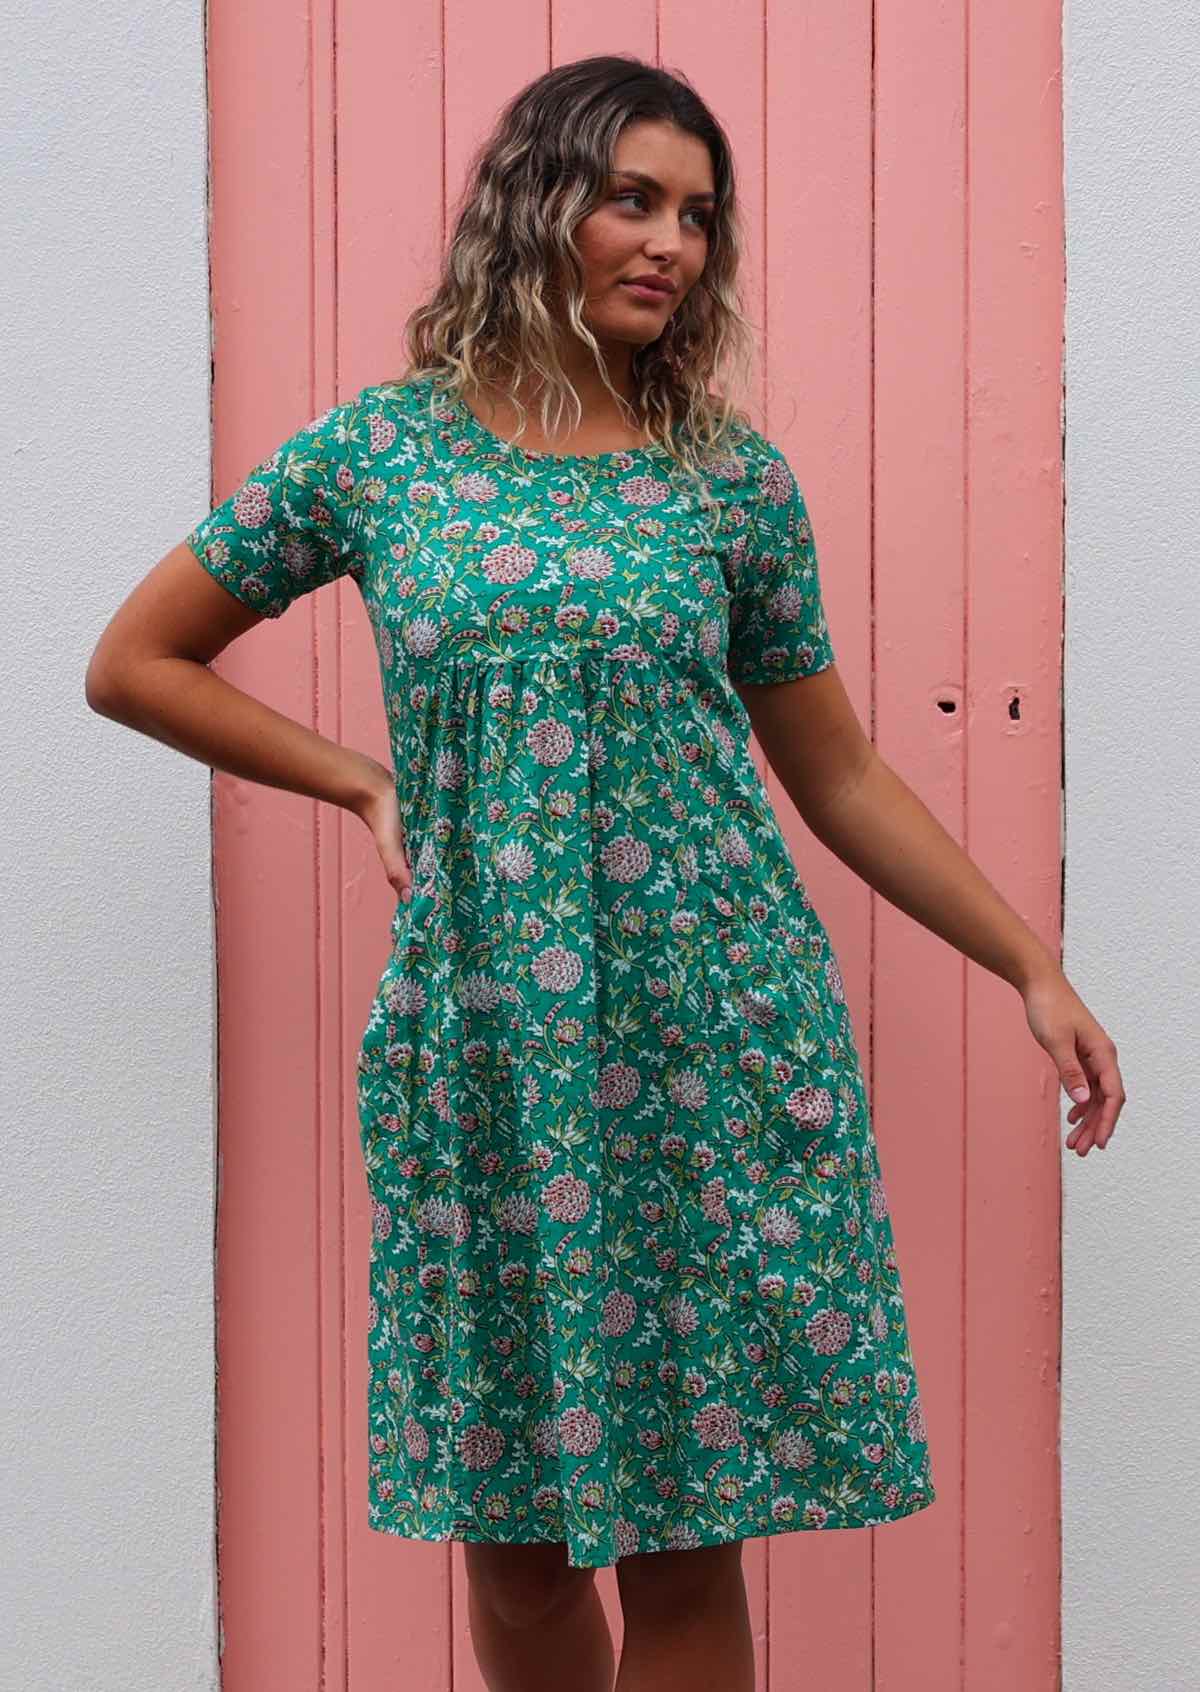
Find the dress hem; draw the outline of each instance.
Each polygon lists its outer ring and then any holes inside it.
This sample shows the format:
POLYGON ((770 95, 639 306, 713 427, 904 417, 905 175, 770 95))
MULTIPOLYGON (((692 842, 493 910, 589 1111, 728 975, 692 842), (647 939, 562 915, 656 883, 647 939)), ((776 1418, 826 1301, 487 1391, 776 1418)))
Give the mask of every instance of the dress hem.
MULTIPOLYGON (((730 1534, 698 1533, 685 1547, 660 1543, 644 1544, 638 1551, 605 1558, 596 1553, 593 1561, 586 1555, 573 1561, 568 1550, 568 1567, 608 1568, 632 1555, 643 1555, 673 1549, 698 1549, 745 1540, 774 1537, 794 1532, 834 1532, 885 1526, 920 1512, 937 1501, 937 1492, 928 1488, 902 1506, 871 1519, 858 1522, 809 1522, 794 1519, 765 1525, 752 1524, 748 1530, 730 1534)), ((423 1531, 396 1523, 368 1521, 370 1530, 394 1537, 430 1543, 512 1544, 516 1545, 553 1544, 566 1545, 567 1541, 556 1539, 494 1536, 478 1531, 476 1527, 455 1525, 442 1531, 423 1531)))

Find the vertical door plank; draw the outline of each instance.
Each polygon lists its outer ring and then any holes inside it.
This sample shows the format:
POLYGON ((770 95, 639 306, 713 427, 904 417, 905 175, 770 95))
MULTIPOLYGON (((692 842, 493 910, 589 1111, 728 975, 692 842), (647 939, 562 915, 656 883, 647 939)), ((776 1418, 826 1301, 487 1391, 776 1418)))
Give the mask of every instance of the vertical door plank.
MULTIPOLYGON (((965 843, 964 613, 963 511, 967 499, 964 430, 966 210, 964 8, 920 0, 902 15, 883 7, 876 10, 873 313, 873 545, 876 741, 878 749, 955 840, 965 843)), ((957 1692, 960 1685, 962 1387, 964 1144, 963 958, 956 949, 875 895, 873 1097, 883 1176, 891 1212, 938 1498, 933 1508, 889 1529, 874 1530, 874 1656, 878 1687, 957 1692)))
MULTIPOLYGON (((969 151, 967 462, 967 835, 973 857, 1055 954, 1059 956, 1061 860, 1061 317, 1064 286, 1061 133, 1061 18, 1057 0, 1020 0, 1002 16, 977 5, 969 9, 968 75, 969 151)), ((1057 1133, 1063 1095, 1052 1061, 1033 1041, 1015 990, 988 972, 968 969, 966 1008, 966 1257, 964 1513, 966 1678, 972 1692, 997 1692, 1015 1686, 1046 1692, 1059 1687, 1059 1519, 1060 1197, 1063 1150, 1057 1133)))
MULTIPOLYGON (((316 1687, 323 1672, 322 1405, 318 1327, 321 1249, 317 1204, 323 1125, 319 1085, 320 969, 315 897, 316 807, 313 801, 219 774, 214 775, 214 866, 217 910, 220 1121, 216 1280, 218 1307, 218 1535, 223 1683, 227 1688, 316 1687)), ((334 397, 314 359, 313 216, 310 55, 307 19, 278 4, 247 8, 216 0, 208 14, 211 174, 211 281, 214 352, 214 503, 225 497, 264 456, 334 397)), ((261 625, 217 661, 218 672, 304 724, 314 723, 311 608, 303 607, 280 625, 261 625)))
MULTIPOLYGON (((872 714, 870 543, 871 475, 871 19, 868 5, 833 8, 794 0, 767 0, 765 11, 766 349, 768 368, 767 434, 784 450, 806 496, 821 565, 823 588, 839 670, 858 714, 869 726, 872 714)), ((770 1692, 808 1683, 865 1692, 871 1687, 872 1529, 785 1534, 770 1542, 770 1692)), ((778 779, 770 774, 767 787, 795 862, 832 939, 843 973, 855 1031, 869 1083, 872 990, 869 892, 806 829, 778 779)))
MULTIPOLYGON (((434 284, 443 236, 443 12, 436 0, 419 0, 403 7, 338 6, 336 16, 336 130, 338 353, 341 398, 399 374, 406 362, 404 319, 434 284)), ((347 1692, 409 1687, 445 1692, 453 1685, 453 1610, 449 1547, 377 1532, 368 1523, 368 1306, 371 1221, 356 1102, 354 1058, 386 956, 395 898, 369 833, 356 817, 336 815, 339 862, 330 902, 340 910, 343 1206, 343 1238, 346 1335, 341 1369, 329 1382, 343 1395, 346 1462, 337 1479, 344 1492, 346 1589, 338 1598, 346 1607, 347 1692)), ((356 586, 343 579, 327 599, 338 673, 337 737, 392 767, 375 640, 356 586)))

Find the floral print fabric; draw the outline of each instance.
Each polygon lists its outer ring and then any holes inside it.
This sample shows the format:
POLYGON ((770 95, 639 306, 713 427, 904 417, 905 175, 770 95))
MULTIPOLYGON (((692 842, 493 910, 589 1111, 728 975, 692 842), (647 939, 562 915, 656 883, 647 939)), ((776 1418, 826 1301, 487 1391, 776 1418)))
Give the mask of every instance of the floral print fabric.
POLYGON ((415 892, 394 911, 390 948, 358 1050, 358 1110, 371 1209, 368 1444, 369 1524, 380 1531, 431 1540, 564 1541, 572 1566, 791 1530, 865 1527, 901 1518, 934 1502, 928 1449, 884 1184, 838 960, 789 854, 750 752, 750 721, 734 684, 790 681, 834 662, 806 505, 785 455, 752 428, 704 470, 717 513, 704 512, 693 485, 660 447, 565 457, 510 448, 427 377, 372 385, 299 430, 188 536, 200 562, 243 602, 274 618, 300 595, 343 574, 357 584, 373 629, 415 892))

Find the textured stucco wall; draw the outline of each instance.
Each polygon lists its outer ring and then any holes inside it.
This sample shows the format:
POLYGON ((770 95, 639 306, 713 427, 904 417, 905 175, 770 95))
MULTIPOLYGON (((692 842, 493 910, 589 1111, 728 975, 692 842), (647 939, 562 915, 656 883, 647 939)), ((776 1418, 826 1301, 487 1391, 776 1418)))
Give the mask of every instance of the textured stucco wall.
POLYGON ((1117 1043, 1129 1102, 1108 1152, 1064 1155, 1063 1580, 1065 1692, 1182 1692, 1196 1685, 1196 1571, 1200 1564, 1200 1467, 1194 1429, 1200 1343, 1194 1312, 1200 1245, 1196 1113, 1200 906, 1195 843, 1200 822, 1197 547, 1200 530, 1200 201, 1200 141, 1195 92, 1200 60, 1200 14, 1185 0, 1138 8, 1068 1, 1064 22, 1067 265, 1066 961, 1069 976, 1117 1043))
POLYGON ((86 661, 103 625, 127 591, 208 507, 210 456, 203 7, 188 1, 97 7, 13 0, 3 22, 0 222, 5 496, 0 505, 5 580, 2 852, 5 943, 0 951, 0 1190, 6 1278, 0 1438, 0 1686, 10 1692, 176 1692, 218 1685, 213 1550, 214 981, 210 881, 209 776, 204 766, 90 712, 82 695, 86 661))

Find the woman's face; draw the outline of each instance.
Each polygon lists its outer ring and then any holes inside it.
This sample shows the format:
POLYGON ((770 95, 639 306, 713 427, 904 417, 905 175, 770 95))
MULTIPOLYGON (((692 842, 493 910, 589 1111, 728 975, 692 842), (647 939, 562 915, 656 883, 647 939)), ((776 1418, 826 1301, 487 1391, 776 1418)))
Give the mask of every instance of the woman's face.
POLYGON ((576 226, 575 238, 584 269, 586 321, 599 342, 645 345, 655 340, 701 273, 707 256, 715 196, 711 160, 706 143, 664 121, 638 121, 625 126, 614 149, 613 175, 601 204, 576 226), (630 284, 638 277, 659 278, 671 284, 670 291, 638 289, 630 284))

